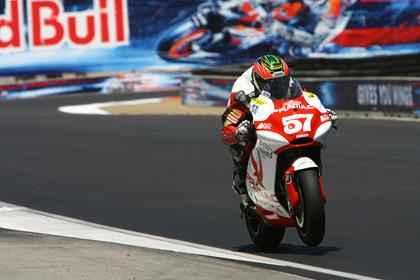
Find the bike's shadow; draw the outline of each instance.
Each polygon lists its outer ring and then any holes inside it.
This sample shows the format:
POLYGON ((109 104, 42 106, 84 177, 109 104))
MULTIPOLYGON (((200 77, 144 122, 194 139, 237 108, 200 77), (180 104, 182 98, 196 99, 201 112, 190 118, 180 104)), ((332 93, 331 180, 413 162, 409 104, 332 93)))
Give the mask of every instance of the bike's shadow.
POLYGON ((331 253, 339 251, 343 248, 332 246, 324 246, 310 247, 302 245, 282 244, 275 248, 271 249, 267 249, 259 247, 254 244, 249 244, 234 248, 238 251, 244 253, 258 253, 281 254, 299 255, 318 256, 327 255, 331 253))

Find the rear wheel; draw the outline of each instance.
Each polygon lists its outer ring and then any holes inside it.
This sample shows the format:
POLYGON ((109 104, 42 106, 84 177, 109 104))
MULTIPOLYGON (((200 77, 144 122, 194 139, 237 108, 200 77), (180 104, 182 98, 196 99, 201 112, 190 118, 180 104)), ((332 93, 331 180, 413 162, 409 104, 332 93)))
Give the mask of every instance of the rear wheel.
POLYGON ((302 241, 309 246, 316 246, 320 244, 324 237, 325 231, 325 214, 324 203, 319 182, 319 178, 318 171, 313 169, 306 170, 300 171, 297 174, 297 184, 299 191, 300 200, 298 205, 294 211, 294 216, 298 233, 302 241))
POLYGON ((254 243, 261 247, 266 248, 273 248, 277 247, 282 240, 286 229, 275 227, 270 225, 266 222, 256 213, 250 208, 244 212, 244 215, 248 231, 249 234, 254 243))

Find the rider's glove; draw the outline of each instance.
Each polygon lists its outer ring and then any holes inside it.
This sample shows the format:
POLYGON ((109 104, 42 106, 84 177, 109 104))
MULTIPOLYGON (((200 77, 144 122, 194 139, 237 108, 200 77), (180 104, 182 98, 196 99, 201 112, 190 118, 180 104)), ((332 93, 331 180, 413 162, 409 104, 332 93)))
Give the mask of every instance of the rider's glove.
POLYGON ((205 26, 206 26, 208 22, 207 18, 209 11, 208 9, 203 9, 202 11, 198 11, 196 14, 192 15, 191 20, 193 21, 194 25, 198 27, 205 26))
POLYGON ((330 109, 326 109, 327 112, 331 121, 333 126, 335 126, 335 123, 337 120, 338 119, 337 114, 336 112, 330 109))
POLYGON ((247 140, 248 137, 251 136, 254 131, 254 127, 252 123, 250 121, 246 120, 244 120, 238 125, 236 134, 239 141, 243 141, 247 140))

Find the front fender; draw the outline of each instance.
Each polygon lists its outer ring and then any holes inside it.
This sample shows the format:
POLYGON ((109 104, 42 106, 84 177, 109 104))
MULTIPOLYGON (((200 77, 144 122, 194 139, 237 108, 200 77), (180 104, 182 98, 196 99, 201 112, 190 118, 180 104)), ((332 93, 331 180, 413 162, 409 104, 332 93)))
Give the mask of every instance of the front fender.
POLYGON ((310 158, 308 157, 302 157, 300 158, 299 158, 292 164, 294 173, 295 172, 301 170, 303 170, 313 168, 318 168, 317 164, 310 158))
POLYGON ((307 169, 318 168, 317 164, 310 158, 308 157, 301 157, 294 161, 291 167, 286 171, 285 175, 286 183, 285 181, 288 200, 290 204, 291 205, 289 205, 291 209, 295 208, 298 204, 299 200, 299 194, 294 182, 293 177, 294 179, 294 173, 298 171, 307 169))

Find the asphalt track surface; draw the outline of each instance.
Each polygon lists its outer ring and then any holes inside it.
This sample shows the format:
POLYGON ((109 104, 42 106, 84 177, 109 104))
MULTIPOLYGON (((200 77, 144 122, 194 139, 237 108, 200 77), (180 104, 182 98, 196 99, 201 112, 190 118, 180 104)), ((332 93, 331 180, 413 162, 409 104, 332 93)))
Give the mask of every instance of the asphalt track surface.
MULTIPOLYGON (((253 245, 247 234, 244 222, 239 217, 239 199, 230 189, 232 167, 227 149, 219 139, 220 117, 150 116, 88 116, 63 114, 57 110, 58 106, 113 100, 124 100, 155 96, 164 94, 132 94, 107 96, 68 96, 4 102, 0 103, 0 176, 1 180, 0 201, 11 203, 66 216, 121 228, 301 263, 374 277, 389 279, 419 279, 420 240, 420 174, 420 122, 410 122, 344 119, 339 121, 339 130, 331 132, 324 160, 324 175, 328 201, 326 206, 327 222, 326 236, 320 247, 310 248, 303 245, 294 229, 288 229, 281 245, 275 251, 265 252, 253 245)), ((288 270, 293 273, 318 279, 329 279, 324 275, 288 270)))

